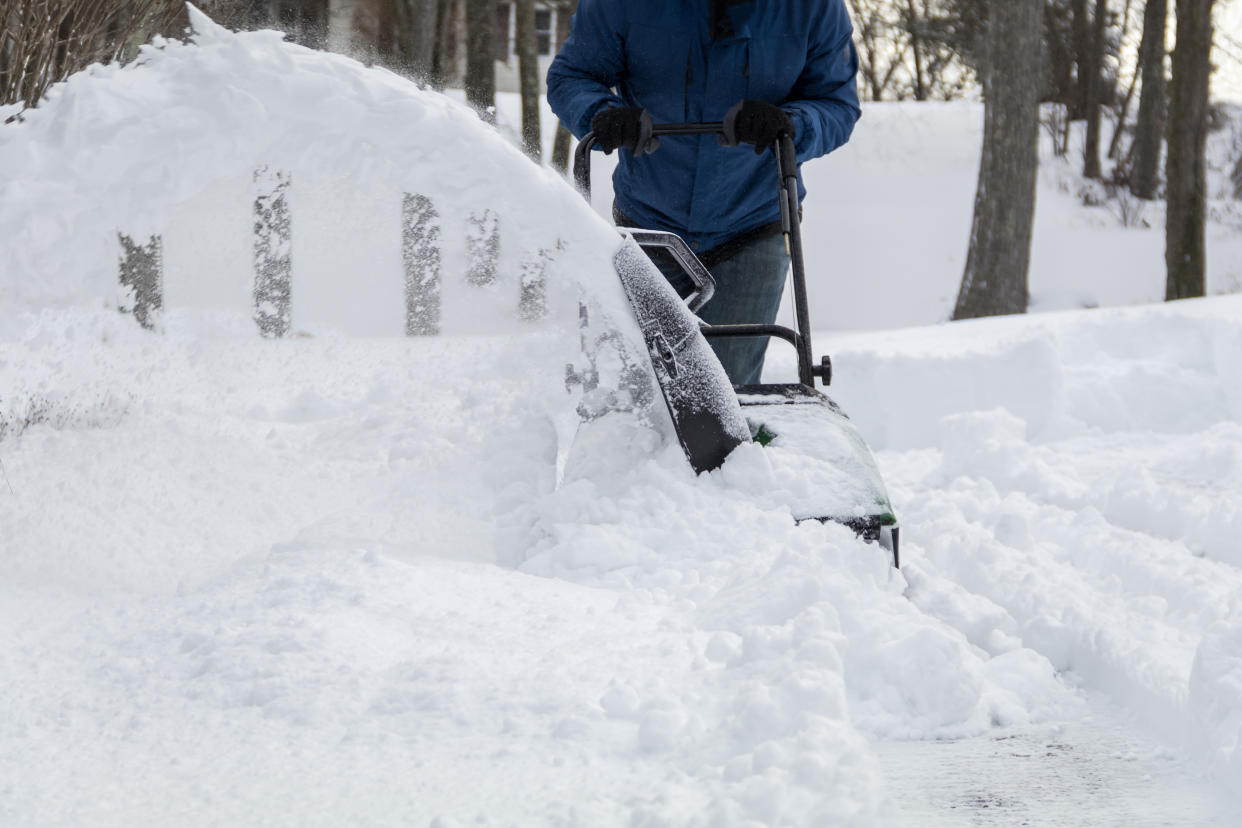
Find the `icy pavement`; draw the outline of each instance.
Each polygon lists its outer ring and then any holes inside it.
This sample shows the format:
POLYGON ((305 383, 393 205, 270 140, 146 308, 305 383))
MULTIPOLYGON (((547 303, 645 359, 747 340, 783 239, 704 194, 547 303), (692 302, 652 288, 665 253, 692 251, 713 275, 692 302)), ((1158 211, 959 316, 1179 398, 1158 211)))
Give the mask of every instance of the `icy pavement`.
POLYGON ((1143 734, 1142 726, 1105 709, 1113 703, 1098 699, 1089 716, 1055 725, 1024 728, 992 736, 956 740, 878 743, 875 748, 899 813, 886 824, 898 828, 1178 828, 1237 825, 1239 805, 1222 794, 1203 773, 1178 752, 1143 734))

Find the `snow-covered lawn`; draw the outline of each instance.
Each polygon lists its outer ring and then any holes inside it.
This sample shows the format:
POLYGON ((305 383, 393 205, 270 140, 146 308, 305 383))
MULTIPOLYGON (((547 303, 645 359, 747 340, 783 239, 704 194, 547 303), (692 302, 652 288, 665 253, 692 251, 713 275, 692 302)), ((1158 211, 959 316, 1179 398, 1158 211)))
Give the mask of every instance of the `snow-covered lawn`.
MULTIPOLYGON (((950 319, 967 255, 982 133, 981 103, 867 103, 849 144, 830 155, 803 167, 807 191, 803 221, 813 320, 824 330, 873 330, 932 324, 950 319)), ((1144 203, 1125 196, 1086 207, 1084 201, 1101 202, 1104 186, 1080 179, 1082 137, 1076 123, 1067 157, 1054 158, 1047 134, 1042 135, 1043 162, 1040 172, 1030 274, 1031 309, 1036 312, 1160 302, 1165 294, 1163 202, 1144 203)), ((1232 119, 1209 135, 1208 295, 1242 292, 1242 203, 1231 199, 1230 173, 1242 153, 1242 105, 1225 108, 1232 119)), ((593 167, 594 204, 601 215, 610 216, 612 158, 598 158, 593 167)), ((510 122, 518 120, 515 102, 502 100, 510 122)))
MULTIPOLYGON (((512 319, 521 244, 492 292, 455 287, 462 253, 445 252, 445 336, 400 338, 399 192, 416 184, 436 196, 449 228, 483 204, 527 247, 567 242, 549 290, 616 310, 607 229, 567 191, 466 115, 390 76, 254 35, 235 37, 202 24, 200 47, 172 46, 140 68, 91 70, 22 125, 0 128, 0 825, 345 825, 496 826, 1239 825, 1242 752, 1242 296, 935 326, 952 302, 973 192, 974 108, 891 107, 875 116, 872 146, 807 174, 814 193, 855 191, 859 198, 808 202, 808 226, 829 203, 840 213, 813 237, 818 347, 835 355, 834 395, 874 445, 904 527, 902 572, 842 527, 803 524, 756 492, 798 488, 780 477, 779 447, 742 446, 721 470, 695 479, 664 425, 617 413, 575 430, 563 372, 576 353, 576 311, 532 326, 512 319), (294 170, 294 328, 312 335, 265 342, 247 319, 249 174, 260 161, 294 170), (154 335, 113 311, 116 231, 164 234, 168 311, 154 335), (833 292, 829 272, 867 270, 848 292, 833 292)), ((1111 229, 1058 190, 1064 173, 1047 169, 1032 286, 1041 310, 1158 299, 1150 230, 1111 229), (1041 265, 1072 244, 1136 273, 1091 265, 1041 265)), ((1239 265, 1221 224, 1214 225, 1214 286, 1225 286, 1239 265)), ((792 355, 774 345, 769 377, 790 375, 792 355)))
MULTIPOLYGON (((769 466, 757 446, 697 481, 669 439, 624 421, 584 437, 565 483, 554 490, 557 432, 505 339, 413 342, 329 338, 273 343, 224 334, 208 320, 173 318, 157 340, 111 314, 50 313, 3 347, 5 388, 47 388, 46 411, 67 410, 62 426, 34 425, 0 449, 11 489, 0 496, 3 553, 0 757, 4 814, 9 824, 428 823, 438 815, 487 824, 619 824, 645 818, 687 825, 714 815, 725 824, 882 824, 904 792, 885 785, 894 739, 1033 738, 1090 755, 1094 742, 1072 744, 1086 710, 1118 706, 1148 746, 1129 758, 1189 775, 1195 824, 1232 824, 1202 772, 1237 781, 1242 574, 1238 568, 1242 445, 1239 386, 1242 302, 1228 297, 1167 310, 1101 311, 852 337, 838 344, 840 398, 873 433, 906 533, 903 574, 888 570, 880 554, 837 527, 794 526, 787 510, 760 508, 749 495, 769 466), (481 390, 480 363, 499 366, 481 390)), ((990 784, 1014 800, 1011 774, 990 784)))

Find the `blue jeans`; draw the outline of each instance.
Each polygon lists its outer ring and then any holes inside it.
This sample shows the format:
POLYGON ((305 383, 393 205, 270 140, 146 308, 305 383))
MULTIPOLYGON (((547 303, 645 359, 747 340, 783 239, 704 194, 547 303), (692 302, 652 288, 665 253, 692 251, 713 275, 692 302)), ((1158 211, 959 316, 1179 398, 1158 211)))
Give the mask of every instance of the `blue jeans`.
MULTIPOLYGON (((731 256, 710 268, 717 285, 714 297, 698 312, 702 321, 710 325, 735 324, 774 324, 783 293, 789 262, 783 235, 778 233, 747 244, 731 256)), ((709 338, 710 344, 734 385, 756 384, 760 381, 768 337, 709 338)), ((654 261, 669 282, 683 297, 692 292, 694 286, 678 265, 657 256, 654 261)))

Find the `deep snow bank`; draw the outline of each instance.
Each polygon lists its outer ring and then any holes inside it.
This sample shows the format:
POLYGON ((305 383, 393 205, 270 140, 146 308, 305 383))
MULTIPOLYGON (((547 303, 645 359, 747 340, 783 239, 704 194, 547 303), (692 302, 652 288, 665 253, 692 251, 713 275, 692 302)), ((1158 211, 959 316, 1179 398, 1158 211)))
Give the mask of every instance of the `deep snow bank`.
MULTIPOLYGON (((775 481, 781 449, 746 446, 721 472, 695 479, 675 443, 642 419, 619 414, 593 421, 565 457, 565 348, 577 351, 577 314, 513 328, 512 301, 482 294, 449 332, 471 330, 470 310, 504 326, 493 336, 341 338, 340 284, 399 302, 399 274, 332 251, 369 239, 393 252, 392 214, 403 190, 430 194, 449 218, 486 206, 525 244, 567 243, 548 290, 614 307, 613 234, 562 182, 532 166, 465 111, 382 72, 282 43, 274 33, 231 35, 195 15, 195 43, 165 43, 128 68, 97 67, 72 79, 23 123, 1 129, 4 310, 0 314, 1 447, 7 482, 0 496, 1 707, 0 812, 20 822, 161 823, 262 820, 303 824, 403 820, 419 823, 868 825, 889 807, 864 732, 913 736, 980 734, 998 722, 1019 725, 1073 705, 1045 659, 1012 641, 997 658, 910 604, 882 555, 839 526, 795 526, 788 508, 755 495, 775 481), (247 194, 256 165, 287 167, 303 188, 294 190, 295 326, 318 336, 259 341, 249 320, 247 194), (103 307, 113 294, 116 231, 165 235, 169 306, 158 335, 103 307), (373 240, 367 222, 338 226, 366 204, 391 218, 373 240), (321 303, 297 306, 298 285, 321 303)), ((461 252, 445 255, 446 280, 463 276, 461 252)))
POLYGON ((820 337, 835 357, 838 399, 862 424, 879 452, 912 547, 905 570, 913 603, 962 630, 984 649, 1012 635, 1048 658, 1058 670, 1124 703, 1172 741, 1183 741, 1211 761, 1236 786, 1241 753, 1237 610, 1242 594, 1242 297, 1222 297, 1150 307, 1046 314, 878 334, 820 337))
MULTIPOLYGON (((889 799, 868 738, 956 738, 1075 714, 1079 699, 1054 675, 1054 667, 1181 723, 1189 713, 1222 768, 1236 767, 1236 668, 1228 603, 1240 584, 1222 544, 1191 550, 1177 522, 1230 507, 1222 494, 1151 524, 1144 504, 1172 486, 1202 487, 1201 461, 1227 482, 1238 475, 1234 304, 1199 318, 1185 306, 1150 316, 1073 315, 1044 330, 1013 320, 844 342, 838 351, 840 397, 881 447, 910 543, 905 577, 840 526, 794 525, 788 510, 755 494, 774 483, 781 447, 744 446, 720 472, 694 479, 668 435, 624 414, 594 421, 564 457, 564 363, 576 326, 511 327, 512 301, 475 294, 451 328, 470 331, 470 311, 506 327, 495 336, 363 339, 333 333, 365 322, 385 331, 399 294, 392 204, 409 188, 433 194, 453 225, 483 202, 527 240, 570 244, 549 284, 609 300, 611 230, 584 212, 564 185, 534 168, 468 114, 385 73, 281 43, 273 33, 231 35, 196 17, 197 44, 164 44, 127 69, 96 68, 73 79, 23 124, 0 129, 4 306, 0 311, 0 460, 0 676, 0 817, 19 824, 277 824, 854 825, 885 824, 889 799), (251 175, 257 164, 286 165, 302 184, 295 208, 295 279, 314 300, 295 307, 295 324, 319 335, 270 343, 255 338, 246 292, 251 175), (165 233, 171 306, 158 336, 99 306, 113 295, 116 230, 165 233), (1172 378, 1190 413, 1145 390, 1151 377, 1172 378), (1117 512, 1102 515, 1093 492, 1117 490, 1117 512), (1155 469, 1134 488, 1136 462, 1155 469), (341 317, 346 304, 380 316, 341 317), (966 377, 998 379, 987 392, 966 377)), ((444 262, 448 278, 462 277, 460 249, 444 262)))
MULTIPOLYGON (((748 447, 717 473, 693 479, 674 444, 626 417, 601 420, 583 433, 560 488, 554 488, 558 436, 543 398, 556 389, 523 371, 538 338, 515 354, 507 337, 404 343, 326 337, 264 344, 215 315, 171 314, 163 337, 152 337, 115 313, 53 311, 24 324, 22 340, 0 349, 5 389, 106 387, 124 404, 105 420, 39 424, 0 442, 12 494, 0 493, 0 623, 4 672, 1 777, 9 782, 0 804, 17 820, 156 825, 175 801, 182 821, 367 822, 584 824, 886 824, 883 782, 866 737, 959 737, 1074 715, 1078 702, 1052 671, 1123 701, 1157 727, 1181 728, 1231 781, 1238 765, 1237 610, 1242 574, 1227 562, 1235 535, 1194 550, 1186 524, 1109 506, 1096 492, 1124 488, 1142 472, 1185 509, 1236 516, 1242 435, 1221 391, 1232 350, 1195 363, 1201 421, 1168 424, 1154 393, 1119 427, 1064 418, 1089 395, 1119 395, 1131 381, 1127 357, 1080 385, 1055 379, 1096 362, 1099 347, 1123 345, 1128 331, 1185 342, 1189 331, 1236 331, 1236 299, 1165 308, 1008 320, 855 339, 838 349, 842 395, 886 428, 881 455, 908 532, 904 578, 840 527, 800 526, 752 495, 773 450, 748 447), (922 406, 919 377, 957 363, 963 372, 1024 374, 1030 380, 982 400, 950 385, 932 413, 922 406), (1042 427, 1029 427, 1030 395, 1051 400, 1042 427), (860 364, 892 381, 872 387, 851 374, 860 364), (500 367, 485 392, 476 384, 482 364, 500 367), (1040 350, 1006 344, 1042 340, 1040 350)), ((1179 356, 1154 350, 1133 359, 1166 374, 1179 356)))
POLYGON ((116 314, 59 311, 42 317, 0 353, 4 388, 44 386, 64 392, 102 380, 126 406, 113 421, 35 425, 0 444, 12 493, 0 498, 0 626, 8 633, 0 704, 19 713, 0 722, 8 812, 70 822, 125 824, 164 822, 170 802, 192 802, 203 820, 260 817, 286 823, 338 822, 357 812, 376 823, 400 814, 424 825, 439 815, 491 824, 719 824, 866 825, 879 821, 887 797, 865 733, 906 737, 963 736, 1049 718, 1075 705, 1046 660, 1010 636, 984 651, 956 629, 919 612, 882 556, 839 526, 794 525, 789 512, 752 496, 773 465, 767 450, 751 445, 718 473, 694 479, 675 444, 633 419, 609 417, 583 431, 560 488, 554 488, 559 437, 544 398, 557 390, 523 368, 541 356, 502 337, 410 344, 329 337, 262 344, 199 314, 171 314, 163 337, 152 337, 116 314), (483 364, 499 369, 485 390, 477 385, 483 364), (71 778, 80 797, 61 796, 71 778))
POLYGON ((440 217, 446 332, 513 330, 518 273, 531 258, 555 253, 553 289, 588 289, 597 298, 620 295, 609 263, 616 237, 557 176, 534 165, 466 108, 387 72, 338 56, 284 43, 280 32, 229 33, 192 8, 192 42, 162 41, 129 66, 94 66, 52 89, 46 101, 0 131, 0 288, 7 318, 23 307, 99 305, 117 297, 118 231, 141 241, 158 233, 164 240, 166 306, 172 309, 217 308, 249 313, 253 239, 250 230, 258 169, 280 170, 292 176, 291 199, 294 328, 304 332, 332 328, 367 335, 398 335, 404 332, 401 215, 403 193, 427 197, 440 217), (463 291, 467 221, 485 213, 499 227, 501 283, 488 290, 463 291))

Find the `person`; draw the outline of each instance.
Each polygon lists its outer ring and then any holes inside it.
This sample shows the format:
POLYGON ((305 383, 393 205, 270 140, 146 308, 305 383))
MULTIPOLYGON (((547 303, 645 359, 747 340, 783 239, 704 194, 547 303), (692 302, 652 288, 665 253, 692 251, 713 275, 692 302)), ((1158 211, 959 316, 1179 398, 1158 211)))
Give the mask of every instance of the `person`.
MULTIPOLYGON (((789 262, 779 223, 776 170, 770 147, 782 132, 793 136, 799 165, 845 145, 860 114, 856 83, 858 61, 844 0, 580 0, 568 38, 547 73, 548 100, 553 111, 578 139, 593 131, 599 150, 620 152, 614 179, 614 217, 618 225, 676 232, 693 248, 717 280, 717 293, 699 314, 707 324, 773 323, 779 306, 789 262), (653 123, 723 122, 723 136, 651 136, 653 123)), ((734 385, 758 383, 762 370, 767 338, 716 338, 711 343, 734 385)), ((690 282, 671 265, 656 262, 682 296, 690 292, 690 282)), ((806 195, 799 171, 799 197, 806 195)))

